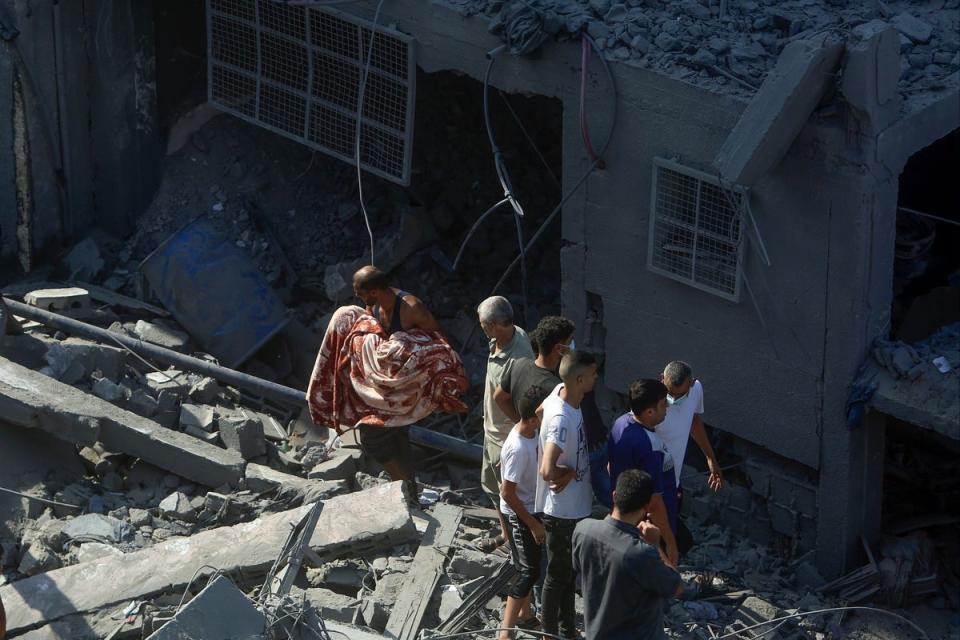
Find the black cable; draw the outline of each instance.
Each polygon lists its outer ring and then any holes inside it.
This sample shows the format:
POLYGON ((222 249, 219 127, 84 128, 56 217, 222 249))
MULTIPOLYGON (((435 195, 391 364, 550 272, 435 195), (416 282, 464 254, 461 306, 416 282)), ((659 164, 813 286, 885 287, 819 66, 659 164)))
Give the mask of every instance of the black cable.
POLYGON ((576 182, 569 192, 563 197, 559 203, 544 221, 526 245, 524 251, 514 259, 493 288, 491 295, 496 293, 521 259, 525 259, 525 253, 531 249, 566 203, 594 171, 603 160, 603 157, 611 142, 616 125, 618 110, 618 97, 615 80, 609 64, 600 51, 594 40, 586 33, 582 33, 581 37, 586 38, 600 58, 602 62, 610 83, 613 95, 610 131, 599 152, 597 159, 593 161, 588 169, 576 182))

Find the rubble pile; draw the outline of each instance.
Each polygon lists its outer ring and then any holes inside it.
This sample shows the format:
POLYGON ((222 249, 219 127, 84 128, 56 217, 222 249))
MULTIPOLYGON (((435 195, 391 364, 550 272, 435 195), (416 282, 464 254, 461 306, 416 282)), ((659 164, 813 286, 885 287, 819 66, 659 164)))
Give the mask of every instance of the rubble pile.
MULTIPOLYGON (((585 31, 594 39, 607 57, 655 70, 718 92, 749 96, 759 87, 786 43, 827 33, 845 34, 861 24, 877 19, 887 21, 899 31, 901 40, 901 91, 909 93, 941 86, 948 76, 960 69, 960 5, 954 0, 918 4, 910 2, 861 3, 809 0, 782 2, 770 0, 687 0, 667 3, 659 0, 535 0, 526 4, 535 7, 542 16, 542 30, 563 40, 585 31)), ((510 0, 447 0, 465 15, 483 14, 491 18, 491 30, 500 31, 504 9, 511 4, 510 0)))

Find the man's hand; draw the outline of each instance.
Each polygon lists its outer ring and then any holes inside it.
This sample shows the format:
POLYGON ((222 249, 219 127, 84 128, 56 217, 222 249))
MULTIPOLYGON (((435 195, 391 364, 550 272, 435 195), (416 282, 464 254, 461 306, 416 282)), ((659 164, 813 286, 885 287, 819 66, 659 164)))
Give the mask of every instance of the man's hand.
POLYGON ((534 518, 532 522, 528 524, 534 539, 538 545, 543 545, 545 542, 545 529, 542 523, 534 518))
POLYGON ((638 528, 645 542, 650 545, 655 547, 659 547, 661 536, 659 528, 647 521, 642 521, 638 523, 638 528))
POLYGON ((555 479, 551 480, 549 483, 549 489, 555 493, 561 493, 574 478, 576 473, 575 469, 567 467, 563 467, 558 465, 557 468, 558 473, 555 479))
POLYGON ((708 486, 715 492, 716 492, 723 488, 724 484, 723 472, 719 465, 715 459, 708 459, 709 476, 708 481, 708 486))

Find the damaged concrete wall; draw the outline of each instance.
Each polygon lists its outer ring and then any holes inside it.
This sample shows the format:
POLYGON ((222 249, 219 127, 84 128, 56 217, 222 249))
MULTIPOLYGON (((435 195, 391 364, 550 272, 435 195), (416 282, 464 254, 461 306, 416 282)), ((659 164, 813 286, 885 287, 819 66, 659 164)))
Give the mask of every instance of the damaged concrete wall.
POLYGON ((151 199, 159 174, 160 146, 156 128, 152 2, 82 2, 58 3, 51 0, 0 0, 0 21, 9 37, 0 41, 0 145, 0 259, 16 259, 25 271, 35 266, 37 254, 56 249, 62 241, 70 239, 96 225, 121 233, 151 199))

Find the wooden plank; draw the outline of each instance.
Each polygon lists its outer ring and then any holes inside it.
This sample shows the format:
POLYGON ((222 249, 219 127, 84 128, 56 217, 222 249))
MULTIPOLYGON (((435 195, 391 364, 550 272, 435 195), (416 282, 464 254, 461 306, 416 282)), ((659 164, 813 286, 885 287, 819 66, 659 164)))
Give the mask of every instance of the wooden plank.
POLYGON ((396 640, 416 640, 424 615, 441 577, 458 528, 463 516, 463 509, 443 503, 438 503, 431 513, 426 514, 429 524, 414 558, 412 570, 407 574, 408 582, 398 597, 386 626, 385 635, 396 640))

